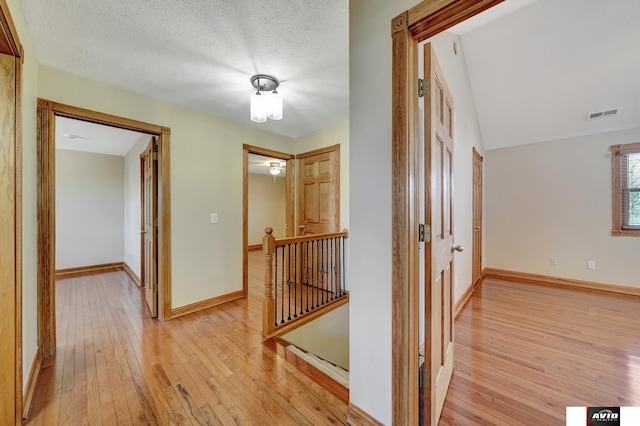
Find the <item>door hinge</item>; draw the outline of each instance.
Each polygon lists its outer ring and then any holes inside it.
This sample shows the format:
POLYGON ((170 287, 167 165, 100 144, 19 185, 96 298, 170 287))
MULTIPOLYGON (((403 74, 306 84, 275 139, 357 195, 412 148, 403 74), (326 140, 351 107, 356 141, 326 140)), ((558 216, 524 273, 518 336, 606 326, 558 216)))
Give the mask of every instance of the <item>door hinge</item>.
POLYGON ((158 159, 158 152, 152 152, 152 159, 157 161, 158 159))
POLYGON ((157 282, 153 284, 153 291, 156 292, 158 291, 158 284, 157 282))
POLYGON ((431 386, 430 379, 431 379, 430 374, 422 368, 420 369, 419 370, 419 376, 418 380, 419 388, 430 389, 430 384, 431 386))
POLYGON ((153 226, 157 227, 158 225, 158 218, 154 218, 153 221, 153 226))
POLYGON ((425 93, 430 91, 430 82, 429 78, 424 78, 426 79, 418 79, 418 97, 424 97, 425 93))
POLYGON ((419 224, 418 235, 419 242, 430 242, 431 240, 431 229, 430 225, 424 224, 419 224))

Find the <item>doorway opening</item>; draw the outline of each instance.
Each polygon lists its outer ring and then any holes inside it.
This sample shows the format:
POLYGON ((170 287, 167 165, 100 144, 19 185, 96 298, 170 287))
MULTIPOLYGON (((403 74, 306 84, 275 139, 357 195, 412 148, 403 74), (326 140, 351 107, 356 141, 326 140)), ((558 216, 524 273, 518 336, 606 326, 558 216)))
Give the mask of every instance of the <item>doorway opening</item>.
POLYGON ((253 248, 261 245, 264 228, 258 241, 256 241, 256 236, 252 234, 250 240, 249 213, 249 179, 250 169, 261 168, 268 171, 271 166, 269 163, 277 163, 285 176, 285 212, 284 237, 290 237, 294 236, 295 211, 294 206, 295 167, 293 155, 245 144, 243 147, 243 241, 242 245, 243 253, 243 294, 246 298, 248 294, 248 279, 249 259, 248 254, 250 246, 253 248))
POLYGON ((160 320, 167 320, 171 318, 171 285, 170 276, 171 268, 170 245, 170 184, 169 154, 170 132, 169 128, 57 103, 39 98, 38 103, 38 221, 38 327, 40 355, 45 359, 56 353, 55 277, 56 273, 56 167, 56 118, 73 119, 85 123, 94 123, 145 134, 157 142, 157 215, 155 219, 157 226, 157 260, 153 268, 157 271, 158 305, 157 313, 160 320))
MULTIPOLYGON (((417 424, 420 416, 419 379, 434 380, 421 374, 419 361, 420 321, 420 307, 415 295, 419 295, 419 242, 421 229, 418 218, 420 194, 415 182, 420 179, 419 157, 420 147, 418 138, 420 118, 419 113, 418 44, 456 24, 461 22, 502 2, 502 0, 453 0, 441 1, 425 0, 392 19, 392 167, 394 171, 392 183, 392 319, 393 339, 392 360, 393 393, 392 402, 392 415, 394 424, 417 424)), ((429 424, 433 423, 440 400, 444 401, 444 394, 437 398, 425 399, 425 413, 429 413, 429 424)), ((433 200, 435 188, 427 184, 424 194, 425 200, 433 200)), ((431 271, 426 271, 425 287, 429 289, 434 285, 431 271)), ((432 307, 427 300, 424 310, 428 313, 432 307)), ((425 152, 431 152, 431 146, 425 146, 425 152)))

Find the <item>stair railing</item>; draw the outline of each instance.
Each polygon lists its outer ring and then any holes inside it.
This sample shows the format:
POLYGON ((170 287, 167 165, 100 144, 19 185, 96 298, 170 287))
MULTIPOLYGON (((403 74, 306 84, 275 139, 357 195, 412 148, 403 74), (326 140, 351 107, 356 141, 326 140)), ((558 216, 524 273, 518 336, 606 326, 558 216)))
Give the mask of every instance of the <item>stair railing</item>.
POLYGON ((263 335, 268 338, 285 333, 331 310, 348 302, 348 293, 346 289, 346 240, 349 234, 347 230, 336 233, 310 235, 299 237, 274 239, 272 228, 266 228, 263 240, 263 250, 265 262, 265 298, 263 304, 263 335))

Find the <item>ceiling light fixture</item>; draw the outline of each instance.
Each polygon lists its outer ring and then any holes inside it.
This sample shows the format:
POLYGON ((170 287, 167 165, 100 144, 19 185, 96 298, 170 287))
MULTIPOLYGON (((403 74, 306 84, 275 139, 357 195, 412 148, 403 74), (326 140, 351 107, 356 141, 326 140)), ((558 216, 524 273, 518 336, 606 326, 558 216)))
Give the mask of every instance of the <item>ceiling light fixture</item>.
POLYGON ((281 166, 279 162, 270 162, 269 165, 269 173, 274 176, 279 175, 281 171, 281 166))
POLYGON ((257 90, 251 97, 251 120, 259 123, 266 122, 267 119, 274 120, 281 120, 283 117, 283 100, 281 96, 277 91, 280 82, 274 77, 262 74, 258 74, 251 77, 250 81, 257 90))

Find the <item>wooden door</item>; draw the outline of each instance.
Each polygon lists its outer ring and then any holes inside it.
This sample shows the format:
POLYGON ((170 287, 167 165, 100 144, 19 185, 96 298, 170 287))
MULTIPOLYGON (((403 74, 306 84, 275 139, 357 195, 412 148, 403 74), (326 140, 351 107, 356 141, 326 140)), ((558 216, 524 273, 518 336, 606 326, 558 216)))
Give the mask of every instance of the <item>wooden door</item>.
POLYGON ((142 246, 142 280, 144 288, 145 299, 153 318, 157 317, 158 301, 158 281, 157 234, 158 228, 157 224, 158 210, 157 196, 158 190, 157 157, 157 142, 154 136, 145 150, 141 155, 142 193, 142 228, 141 232, 142 236, 141 240, 142 246))
POLYGON ((454 338, 453 325, 453 245, 453 210, 452 195, 453 181, 453 100, 443 75, 431 46, 428 42, 424 47, 424 74, 430 85, 430 89, 426 91, 424 112, 425 126, 424 145, 425 195, 427 204, 425 208, 426 222, 431 225, 431 241, 425 245, 425 361, 423 365, 422 381, 424 400, 423 424, 436 425, 441 413, 453 371, 453 342, 454 338))
POLYGON ((474 286, 481 277, 482 271, 482 209, 483 187, 482 183, 483 179, 483 157, 473 148, 473 215, 472 224, 473 228, 472 279, 474 286))
POLYGON ((339 206, 340 202, 339 187, 339 144, 331 147, 298 155, 298 226, 297 235, 304 235, 337 232, 339 231, 339 206))

